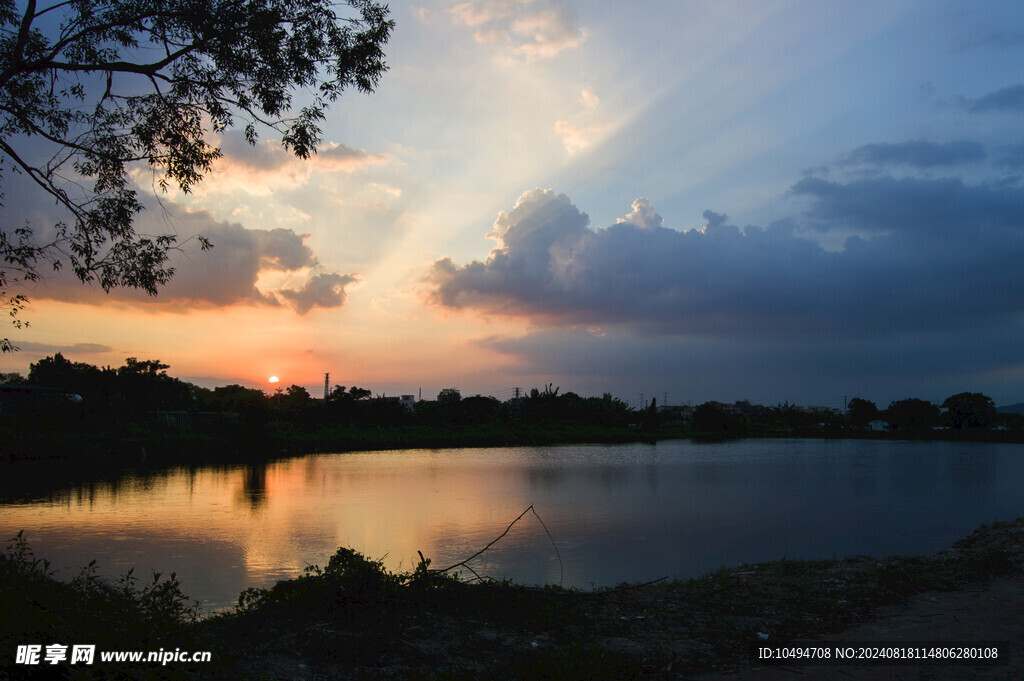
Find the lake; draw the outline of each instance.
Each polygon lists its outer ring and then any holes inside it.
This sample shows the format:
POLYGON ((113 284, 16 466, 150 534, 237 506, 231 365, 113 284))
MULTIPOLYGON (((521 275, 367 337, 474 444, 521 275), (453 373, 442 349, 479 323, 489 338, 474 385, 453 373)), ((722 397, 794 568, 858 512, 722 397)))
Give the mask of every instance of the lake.
POLYGON ((819 559, 858 554, 933 553, 984 523, 1024 514, 1024 447, 1010 444, 851 440, 755 439, 709 444, 678 440, 646 444, 420 450, 313 455, 256 465, 193 467, 123 474, 120 478, 41 492, 16 483, 23 464, 10 465, 0 507, 0 532, 5 540, 23 529, 35 554, 48 559, 67 577, 94 558, 102 575, 176 571, 185 592, 210 611, 232 606, 241 590, 297 576, 307 564, 325 565, 338 546, 350 546, 393 569, 412 570, 419 550, 441 568, 465 559, 497 537, 532 503, 555 542, 533 514, 524 515, 498 543, 471 564, 478 574, 524 582, 584 587, 698 575, 721 566, 778 559, 819 559))

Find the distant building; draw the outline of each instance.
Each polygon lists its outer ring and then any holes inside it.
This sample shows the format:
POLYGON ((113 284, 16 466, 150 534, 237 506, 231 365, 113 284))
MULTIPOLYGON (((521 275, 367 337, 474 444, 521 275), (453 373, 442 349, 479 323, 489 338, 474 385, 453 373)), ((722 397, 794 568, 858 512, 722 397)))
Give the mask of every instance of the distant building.
POLYGON ((842 416, 844 412, 840 409, 832 407, 820 406, 803 406, 799 407, 800 411, 807 413, 828 413, 837 416, 842 416))
POLYGON ((872 431, 886 431, 891 429, 891 425, 889 422, 882 420, 873 420, 867 423, 868 429, 872 431))
POLYGON ((659 405, 658 409, 659 413, 666 414, 671 414, 680 420, 687 421, 691 420, 694 412, 694 407, 687 405, 676 406, 672 405, 659 405))
POLYGON ((410 411, 414 410, 415 401, 416 403, 415 395, 400 395, 399 402, 410 411))
POLYGON ((0 414, 7 413, 16 413, 20 411, 31 410, 47 405, 78 403, 83 400, 80 396, 57 388, 23 385, 0 384, 0 414))

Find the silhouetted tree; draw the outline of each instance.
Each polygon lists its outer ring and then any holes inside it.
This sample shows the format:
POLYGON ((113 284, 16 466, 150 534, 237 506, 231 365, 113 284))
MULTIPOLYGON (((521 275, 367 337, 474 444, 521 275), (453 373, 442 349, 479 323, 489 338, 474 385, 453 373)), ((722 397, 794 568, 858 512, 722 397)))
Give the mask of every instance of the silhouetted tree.
POLYGON ((620 427, 629 424, 633 418, 634 411, 626 402, 614 397, 609 393, 604 393, 601 398, 587 398, 585 403, 592 422, 611 427, 620 427))
POLYGON ((70 362, 60 352, 31 364, 27 382, 32 385, 55 388, 77 394, 85 398, 94 398, 102 392, 103 380, 103 372, 96 366, 80 362, 70 362))
POLYGON ((455 388, 444 388, 438 392, 436 401, 441 404, 456 404, 461 401, 461 394, 459 390, 455 388))
POLYGON ((401 403, 397 397, 377 397, 358 403, 358 423, 361 425, 383 427, 395 427, 411 421, 410 412, 401 403))
POLYGON ((790 432, 808 427, 814 421, 814 417, 797 406, 786 401, 766 408, 763 417, 767 426, 772 429, 790 432))
MULTIPOLYGON (((136 234, 133 220, 143 209, 130 174, 138 167, 151 169, 158 187, 176 185, 186 192, 201 180, 221 153, 210 137, 242 123, 246 140, 255 145, 260 125, 279 135, 284 146, 302 159, 317 151, 325 109, 349 87, 372 93, 385 69, 383 49, 392 29, 387 6, 370 0, 346 0, 354 12, 348 16, 331 0, 196 0, 174 3, 152 0, 79 0, 47 3, 0 1, 0 169, 24 174, 65 215, 39 235, 32 224, 0 228, 0 304, 15 317, 27 302, 23 294, 8 294, 9 287, 40 278, 39 263, 66 266, 83 282, 95 282, 105 290, 120 286, 140 288, 152 294, 174 274, 167 264, 168 252, 177 245, 175 235, 144 236, 136 234), (293 112, 293 96, 304 92, 302 109, 293 112)), ((9 351, 14 347, 3 338, 0 350, 9 351)), ((200 237, 201 248, 211 245, 200 237)))
POLYGON ((250 419, 265 419, 270 413, 270 402, 266 395, 259 389, 249 388, 236 384, 225 386, 217 387, 207 396, 208 402, 202 406, 204 410, 225 413, 235 413, 250 419))
POLYGON ((488 396, 475 395, 467 398, 463 398, 459 404, 461 420, 468 424, 475 424, 498 423, 503 421, 503 405, 498 399, 488 396))
POLYGON ((949 422, 952 427, 959 429, 987 428, 991 426, 997 417, 997 409, 992 399, 981 393, 962 392, 949 397, 940 405, 948 411, 949 422))
POLYGON ((347 389, 343 386, 336 385, 329 394, 326 407, 329 420, 351 423, 357 422, 362 414, 360 404, 371 398, 372 394, 370 390, 353 386, 347 389))
POLYGON ((117 380, 111 387, 111 406, 123 412, 139 412, 153 410, 184 410, 190 407, 190 385, 167 374, 168 365, 156 360, 139 360, 133 357, 128 357, 123 366, 117 369, 117 380))
POLYGON ((373 394, 370 390, 353 386, 347 390, 345 386, 337 386, 336 384, 328 396, 328 402, 351 402, 370 398, 373 394))
POLYGON ((313 400, 309 392, 303 387, 296 384, 292 384, 280 392, 280 396, 278 405, 281 415, 288 419, 301 421, 310 416, 313 405, 313 400))
POLYGON ((522 420, 526 422, 541 423, 564 422, 568 416, 569 411, 574 404, 574 399, 559 395, 560 388, 550 383, 545 385, 543 392, 533 387, 528 397, 522 399, 520 404, 522 420))
POLYGON ((737 432, 741 430, 742 422, 738 415, 729 413, 719 402, 710 401, 699 405, 694 411, 691 423, 694 431, 701 433, 716 433, 737 432))
POLYGON ((854 397, 848 402, 847 411, 848 425, 853 428, 866 428, 870 422, 879 418, 879 411, 875 403, 858 397, 854 397))
POLYGON ((929 429, 937 423, 940 412, 939 408, 930 402, 916 398, 910 398, 891 402, 885 413, 886 418, 895 429, 911 431, 929 429))
POLYGON ((349 390, 349 394, 351 398, 357 401, 369 399, 372 397, 372 392, 368 389, 352 386, 349 390))
POLYGON ((289 399, 299 405, 305 405, 312 401, 312 398, 307 389, 296 384, 292 384, 285 389, 285 393, 289 399))

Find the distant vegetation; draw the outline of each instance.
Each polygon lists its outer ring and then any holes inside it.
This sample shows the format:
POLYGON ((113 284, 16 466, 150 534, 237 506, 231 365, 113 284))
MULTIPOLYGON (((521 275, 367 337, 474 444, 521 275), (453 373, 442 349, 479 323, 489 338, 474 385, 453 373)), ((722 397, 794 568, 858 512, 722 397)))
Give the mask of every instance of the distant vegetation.
POLYGON ((50 458, 119 462, 240 460, 291 453, 364 449, 633 441, 681 437, 807 436, 818 437, 900 437, 1018 441, 1024 439, 1024 415, 998 411, 991 399, 980 393, 958 393, 938 405, 919 399, 896 400, 883 410, 861 397, 849 401, 847 410, 779 404, 766 407, 742 401, 730 405, 711 401, 694 407, 658 405, 655 400, 637 410, 615 396, 585 397, 548 385, 505 401, 482 395, 463 397, 457 388, 446 388, 432 401, 404 402, 395 397, 374 396, 369 388, 334 386, 326 398, 313 398, 305 388, 294 384, 269 393, 235 384, 209 389, 167 375, 168 364, 129 357, 118 369, 70 361, 58 353, 32 364, 27 378, 16 374, 0 375, 0 446, 7 459, 50 458))

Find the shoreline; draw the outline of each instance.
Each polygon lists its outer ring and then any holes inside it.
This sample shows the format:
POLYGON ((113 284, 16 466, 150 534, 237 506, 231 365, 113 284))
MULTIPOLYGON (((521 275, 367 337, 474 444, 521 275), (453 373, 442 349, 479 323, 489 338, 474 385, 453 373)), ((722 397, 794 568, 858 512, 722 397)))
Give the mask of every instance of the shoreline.
POLYGON ((145 615, 130 608, 98 613, 69 613, 77 599, 89 598, 89 579, 79 583, 79 590, 38 576, 22 575, 3 591, 6 600, 25 595, 39 605, 56 599, 63 611, 58 632, 27 602, 21 601, 20 621, 36 623, 29 631, 7 631, 22 640, 28 635, 48 641, 73 636, 92 638, 100 615, 107 631, 119 632, 123 640, 144 632, 147 642, 214 651, 214 663, 154 670, 144 665, 118 668, 139 678, 374 679, 527 679, 532 678, 649 679, 686 678, 698 673, 750 669, 749 648, 759 641, 809 640, 840 632, 852 625, 872 621, 878 611, 928 592, 935 599, 999 579, 1024 582, 1024 518, 985 525, 933 556, 852 557, 822 561, 777 561, 723 568, 695 579, 589 590, 526 587, 507 583, 464 584, 431 572, 425 563, 412 573, 396 575, 351 551, 341 549, 329 565, 265 590, 248 590, 242 598, 246 608, 189 622, 186 604, 169 590, 147 596, 162 606, 162 619, 176 613, 180 622, 163 622, 164 630, 146 630, 145 615), (91 633, 72 634, 77 616, 91 633))
POLYGON ((851 429, 759 430, 700 432, 685 427, 639 428, 581 427, 572 425, 428 427, 424 426, 382 427, 277 427, 273 424, 243 428, 195 430, 156 425, 143 428, 134 423, 119 431, 77 432, 43 432, 13 437, 8 432, 0 443, 0 458, 10 463, 29 461, 67 465, 77 463, 111 468, 149 462, 164 465, 250 463, 300 455, 408 449, 449 449, 486 447, 543 446, 601 444, 654 443, 664 440, 687 439, 700 443, 756 439, 840 439, 929 442, 1024 443, 1024 432, 985 430, 892 431, 884 432, 851 429))

